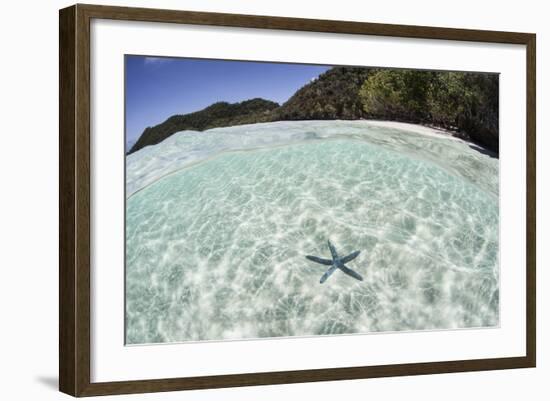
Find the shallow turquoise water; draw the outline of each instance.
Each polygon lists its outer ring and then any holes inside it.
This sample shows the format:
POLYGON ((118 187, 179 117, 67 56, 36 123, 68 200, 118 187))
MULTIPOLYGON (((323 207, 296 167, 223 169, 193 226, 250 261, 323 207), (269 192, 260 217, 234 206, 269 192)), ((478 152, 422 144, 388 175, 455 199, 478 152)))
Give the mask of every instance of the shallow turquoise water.
POLYGON ((213 130, 206 133, 180 133, 170 142, 151 147, 130 156, 127 188, 138 188, 128 194, 126 224, 126 339, 128 344, 390 331, 487 327, 499 325, 498 219, 498 161, 476 151, 463 142, 344 122, 260 124, 213 130), (303 258, 307 254, 329 257, 328 238, 343 255, 361 249, 360 256, 348 264, 365 278, 361 283, 337 270, 322 286, 318 281, 326 268, 303 258), (228 137, 219 139, 223 146, 213 152, 208 145, 224 134, 237 137, 240 129, 245 139, 240 146, 227 146, 228 137), (184 154, 175 164, 153 155, 184 154), (143 170, 157 174, 143 185, 143 170), (197 157, 185 159, 194 148, 197 157), (202 153, 195 149, 204 141, 202 153))

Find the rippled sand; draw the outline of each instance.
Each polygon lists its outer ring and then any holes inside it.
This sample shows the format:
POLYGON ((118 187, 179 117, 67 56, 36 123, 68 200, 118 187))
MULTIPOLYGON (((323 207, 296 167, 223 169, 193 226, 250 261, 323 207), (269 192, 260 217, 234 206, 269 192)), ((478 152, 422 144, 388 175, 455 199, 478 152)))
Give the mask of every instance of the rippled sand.
POLYGON ((484 327, 499 325, 498 210, 498 161, 471 148, 466 142, 361 122, 332 121, 328 122, 283 122, 217 129, 204 132, 183 132, 127 157, 126 274, 126 340, 128 344, 414 330, 484 327), (348 265, 365 278, 361 283, 337 270, 323 285, 318 282, 327 267, 305 260, 306 253, 329 258, 328 238, 343 255, 359 249, 363 252, 348 265))

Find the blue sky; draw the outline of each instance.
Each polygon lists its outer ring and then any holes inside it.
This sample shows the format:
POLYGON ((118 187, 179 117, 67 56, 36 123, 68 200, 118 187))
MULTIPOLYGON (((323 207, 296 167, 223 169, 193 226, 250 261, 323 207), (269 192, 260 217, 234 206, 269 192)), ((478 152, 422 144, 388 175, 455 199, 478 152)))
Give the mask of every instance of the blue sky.
POLYGON ((257 62, 177 58, 165 58, 141 56, 126 56, 126 143, 132 143, 138 138, 146 127, 158 124, 175 114, 184 114, 202 109, 217 101, 237 102, 257 97, 261 97, 282 104, 299 88, 331 67, 326 66, 257 62))

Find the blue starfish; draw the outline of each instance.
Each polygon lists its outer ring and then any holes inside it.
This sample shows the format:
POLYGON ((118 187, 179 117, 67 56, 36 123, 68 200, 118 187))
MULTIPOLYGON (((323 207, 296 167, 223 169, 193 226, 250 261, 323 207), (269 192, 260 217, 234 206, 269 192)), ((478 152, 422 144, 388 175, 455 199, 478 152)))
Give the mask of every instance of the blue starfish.
POLYGON ((320 280, 321 284, 325 282, 332 273, 337 269, 339 269, 348 275, 360 281, 364 280, 361 275, 345 266, 344 264, 356 258, 360 253, 360 251, 356 251, 344 257, 339 257, 334 246, 328 240, 328 246, 331 252, 332 260, 320 258, 319 257, 307 255, 306 258, 317 263, 329 266, 331 267, 324 273, 320 280))

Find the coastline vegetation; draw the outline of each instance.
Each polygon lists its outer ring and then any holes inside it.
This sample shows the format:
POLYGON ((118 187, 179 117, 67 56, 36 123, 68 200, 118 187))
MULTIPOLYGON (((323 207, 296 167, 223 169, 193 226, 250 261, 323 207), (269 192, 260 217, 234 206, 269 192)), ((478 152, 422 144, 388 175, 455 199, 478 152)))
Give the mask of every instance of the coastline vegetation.
POLYGON ((202 110, 184 115, 175 115, 153 127, 147 127, 128 153, 132 153, 148 145, 157 144, 177 132, 184 130, 201 131, 212 128, 264 122, 295 120, 335 120, 379 119, 424 124, 439 127, 452 131, 455 135, 474 142, 498 154, 499 141, 498 124, 499 79, 497 73, 445 72, 398 69, 383 69, 360 67, 333 67, 297 91, 288 101, 281 105, 268 100, 257 98, 237 103, 217 102, 202 110))
POLYGON ((440 72, 409 70, 385 70, 374 70, 363 84, 359 92, 364 110, 370 118, 428 124, 454 131, 457 136, 474 141, 497 153, 499 144, 498 129, 498 74, 490 74, 455 72, 440 72))

